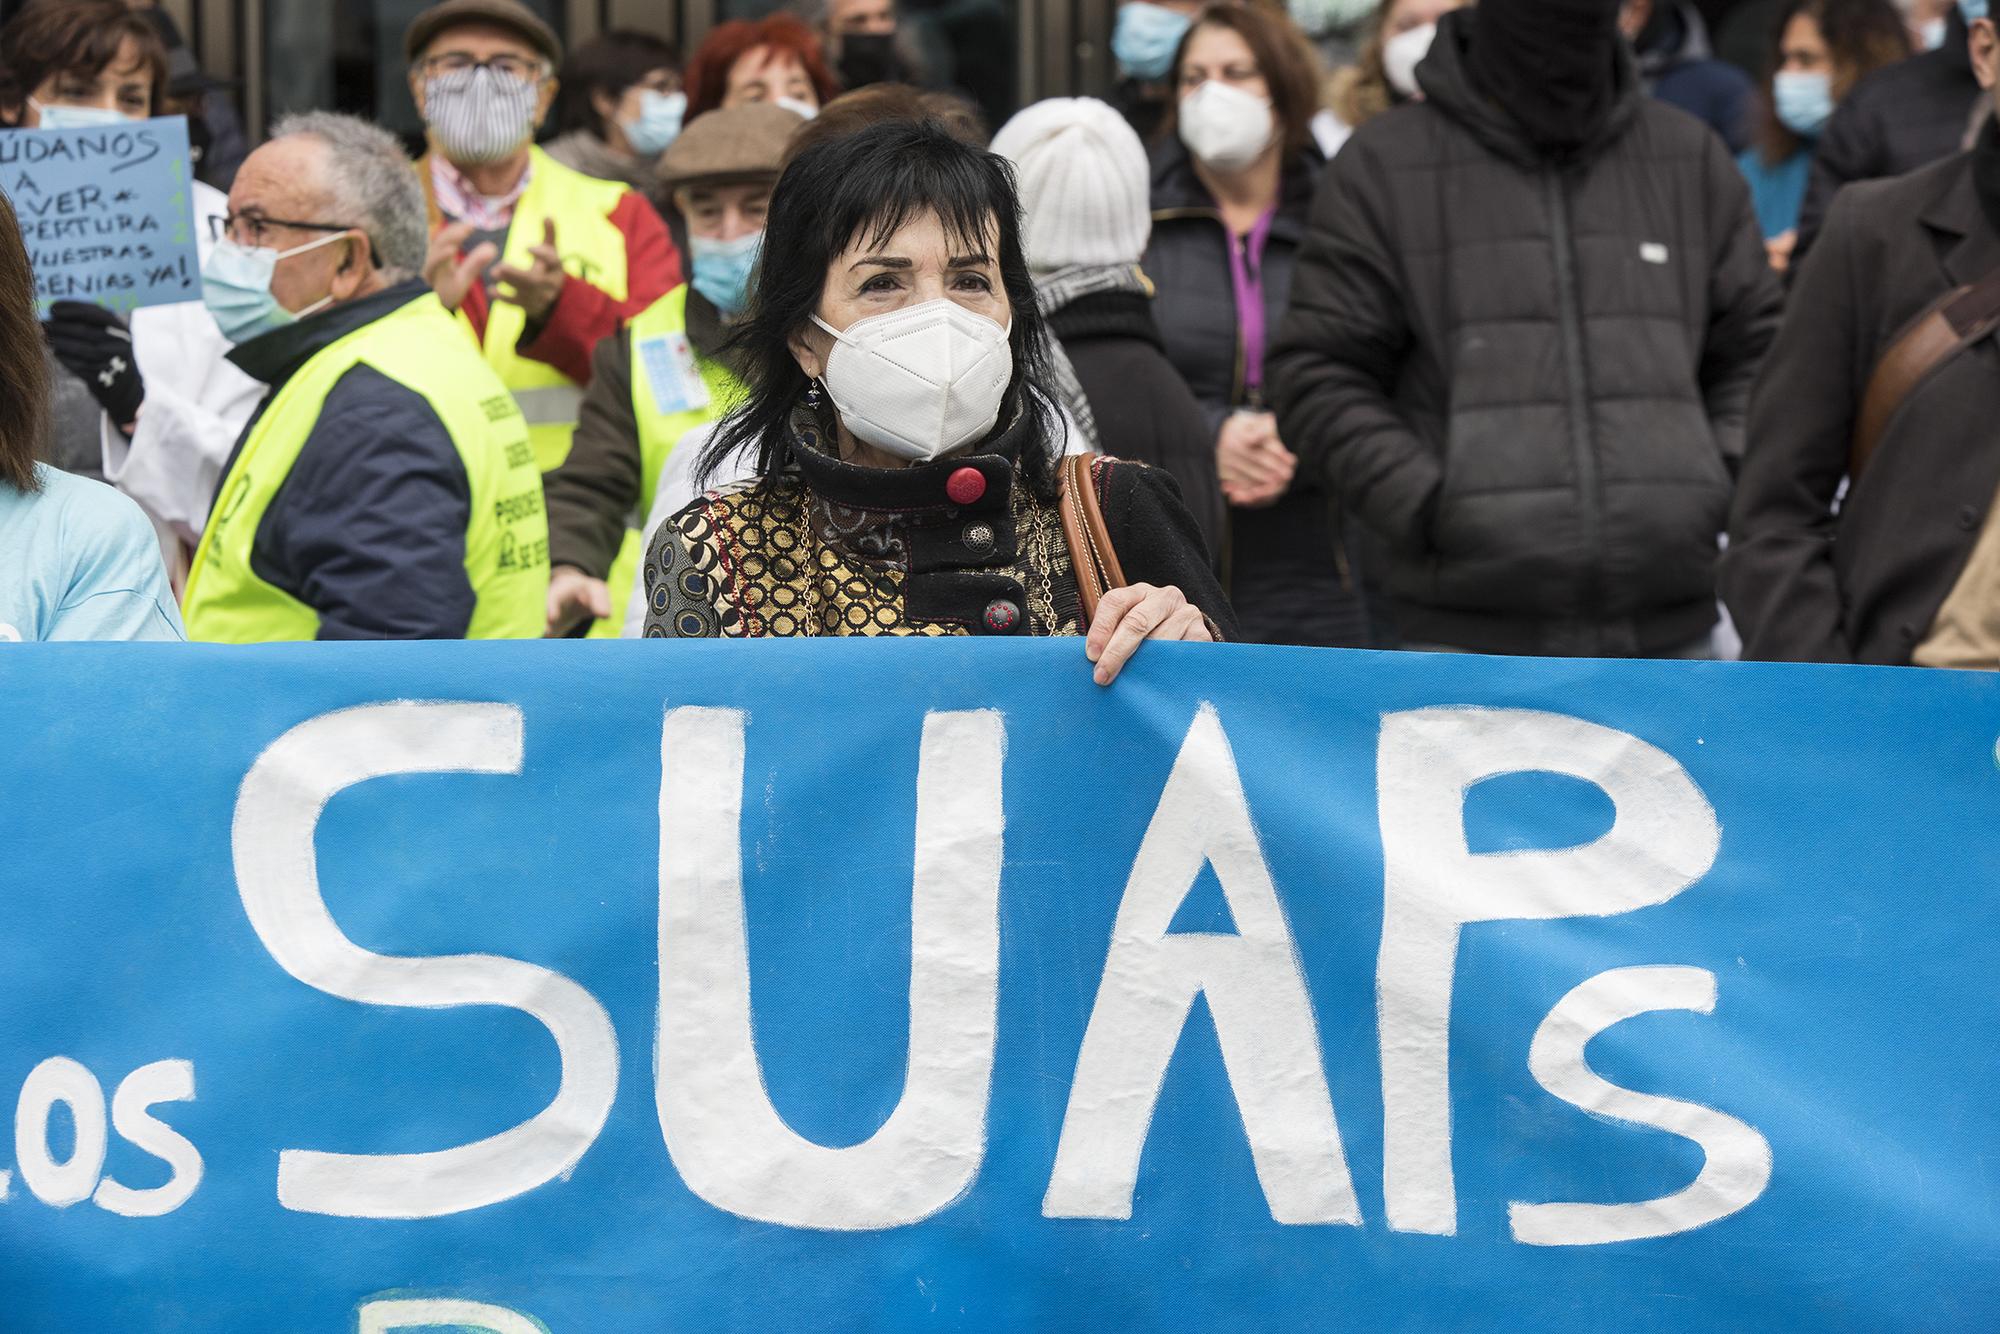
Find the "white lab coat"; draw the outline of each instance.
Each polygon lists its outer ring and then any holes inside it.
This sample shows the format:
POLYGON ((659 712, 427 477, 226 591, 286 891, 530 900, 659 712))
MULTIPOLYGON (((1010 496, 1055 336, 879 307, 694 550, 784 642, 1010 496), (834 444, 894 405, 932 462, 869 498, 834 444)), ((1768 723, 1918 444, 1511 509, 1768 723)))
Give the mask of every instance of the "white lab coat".
MULTIPOLYGON (((130 441, 106 416, 100 425, 105 478, 141 505, 160 534, 162 549, 178 589, 185 573, 188 554, 199 540, 211 502, 235 443, 267 389, 225 359, 231 348, 201 301, 142 308, 131 315, 134 354, 145 385, 145 399, 130 441)), ((204 183, 193 183, 195 236, 204 264, 227 206, 227 196, 204 183)))

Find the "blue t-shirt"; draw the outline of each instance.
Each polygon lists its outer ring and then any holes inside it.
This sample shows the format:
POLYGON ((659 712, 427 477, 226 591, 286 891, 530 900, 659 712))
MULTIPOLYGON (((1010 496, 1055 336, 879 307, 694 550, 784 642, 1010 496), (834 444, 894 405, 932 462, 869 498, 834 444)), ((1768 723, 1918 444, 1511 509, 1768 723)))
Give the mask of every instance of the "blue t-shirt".
POLYGON ((1766 164, 1759 149, 1751 149, 1738 157, 1739 166, 1750 186, 1754 208, 1763 237, 1767 241, 1796 228, 1807 188, 1812 156, 1811 148, 1803 146, 1778 164, 1766 164))
POLYGON ((181 641, 186 638, 168 582, 155 530, 135 503, 106 485, 37 464, 42 490, 27 495, 0 481, 0 641, 123 640, 181 641))

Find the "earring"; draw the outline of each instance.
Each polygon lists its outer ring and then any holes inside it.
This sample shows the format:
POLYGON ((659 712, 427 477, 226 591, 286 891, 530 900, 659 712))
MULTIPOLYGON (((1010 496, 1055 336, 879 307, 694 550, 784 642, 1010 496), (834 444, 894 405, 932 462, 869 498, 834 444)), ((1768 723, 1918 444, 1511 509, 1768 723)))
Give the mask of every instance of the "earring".
POLYGON ((810 409, 816 411, 820 408, 822 401, 822 387, 820 381, 816 378, 809 381, 808 391, 805 398, 805 404, 810 409))

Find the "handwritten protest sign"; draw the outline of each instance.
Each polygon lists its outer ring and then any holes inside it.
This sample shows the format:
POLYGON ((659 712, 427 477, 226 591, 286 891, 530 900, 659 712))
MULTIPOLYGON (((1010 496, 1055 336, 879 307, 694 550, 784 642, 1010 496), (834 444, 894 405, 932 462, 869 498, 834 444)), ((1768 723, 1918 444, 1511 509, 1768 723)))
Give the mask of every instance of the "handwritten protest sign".
POLYGON ((191 197, 187 124, 184 117, 168 117, 111 127, 65 130, 20 130, 0 132, 0 185, 15 209, 34 272, 39 312, 45 316, 55 300, 84 301, 123 313, 142 307, 201 299, 201 282, 191 197))

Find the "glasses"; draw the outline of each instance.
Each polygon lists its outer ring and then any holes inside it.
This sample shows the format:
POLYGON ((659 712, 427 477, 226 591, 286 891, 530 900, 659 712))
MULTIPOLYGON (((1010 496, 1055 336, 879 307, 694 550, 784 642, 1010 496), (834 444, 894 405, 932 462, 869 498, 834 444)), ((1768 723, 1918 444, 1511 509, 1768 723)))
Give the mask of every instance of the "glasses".
POLYGON ((545 61, 504 54, 480 60, 465 52, 448 52, 424 58, 417 66, 419 73, 428 78, 443 75, 465 74, 478 69, 492 69, 496 74, 524 83, 536 82, 548 75, 549 67, 545 61))
MULTIPOLYGON (((223 216, 208 218, 211 241, 219 241, 226 238, 238 244, 252 248, 265 248, 272 229, 284 229, 331 234, 362 230, 350 225, 285 220, 262 215, 231 212, 223 216)), ((382 268, 380 256, 373 256, 373 267, 382 268)))
POLYGON ((224 216, 209 218, 211 240, 230 239, 238 244, 256 248, 263 247, 272 228, 328 233, 336 233, 357 230, 350 225, 295 221, 232 211, 224 216))

